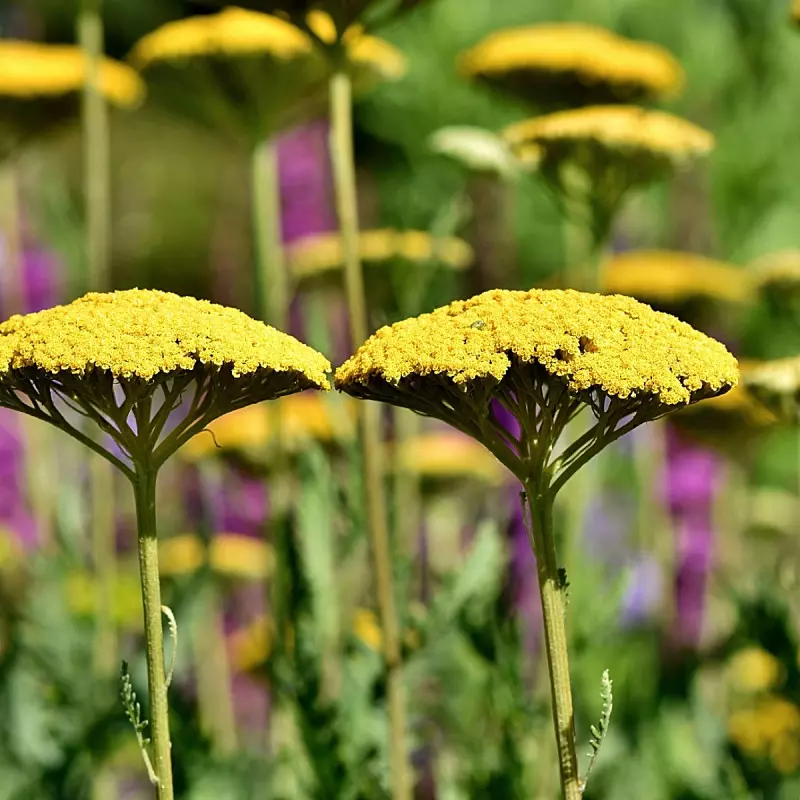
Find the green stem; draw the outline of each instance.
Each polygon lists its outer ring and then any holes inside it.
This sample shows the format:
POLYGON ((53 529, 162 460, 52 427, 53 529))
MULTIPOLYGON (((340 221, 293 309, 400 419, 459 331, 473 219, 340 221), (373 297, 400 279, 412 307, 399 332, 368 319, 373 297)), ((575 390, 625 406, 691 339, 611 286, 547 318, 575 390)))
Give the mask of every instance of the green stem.
POLYGON ((524 512, 530 541, 536 556, 545 633, 545 645, 547 654, 553 716, 563 800, 580 800, 581 794, 574 726, 574 714, 570 680, 565 620, 566 610, 566 587, 563 575, 559 573, 554 534, 552 496, 529 483, 526 488, 530 516, 524 512))
POLYGON ((113 677, 118 669, 118 643, 114 615, 115 601, 114 592, 117 570, 114 503, 114 468, 102 458, 90 457, 91 523, 91 535, 94 571, 96 580, 96 601, 95 605, 96 625, 93 653, 94 673, 101 679, 106 680, 113 677))
MULTIPOLYGON (((403 672, 396 611, 390 544, 385 508, 379 403, 368 402, 357 404, 361 427, 361 441, 365 478, 365 496, 380 614, 384 637, 384 655, 387 674, 388 708, 390 731, 390 755, 392 774, 392 795, 395 800, 410 800, 412 795, 411 774, 407 758, 405 735, 405 705, 403 672)), ((352 121, 352 87, 348 73, 338 69, 332 76, 330 85, 331 127, 331 157, 340 229, 351 337, 355 347, 366 339, 368 326, 363 276, 359 255, 359 235, 352 121)))
POLYGON ((255 148, 252 155, 251 168, 253 225, 255 240, 255 280, 257 296, 257 315, 278 330, 285 330, 288 314, 288 284, 282 240, 282 233, 279 176, 276 142, 268 139, 255 148))
POLYGON ((109 169, 109 134, 106 102, 99 88, 99 68, 104 49, 101 10, 102 0, 83 0, 78 26, 78 38, 83 51, 86 64, 82 111, 84 184, 86 211, 86 234, 87 282, 88 288, 94 291, 105 291, 108 287, 110 182, 109 169))
POLYGON ((195 636, 196 665, 201 722, 211 741, 216 754, 223 757, 232 755, 237 749, 236 725, 231 688, 231 678, 224 633, 219 593, 217 586, 209 586, 207 590, 203 610, 203 618, 195 636))
POLYGON ((156 523, 156 471, 142 467, 134 480, 134 487, 138 532, 138 547, 144 618, 149 697, 154 770, 158 778, 157 800, 173 800, 173 790, 167 690, 164 657, 161 598, 158 565, 158 545, 156 523))

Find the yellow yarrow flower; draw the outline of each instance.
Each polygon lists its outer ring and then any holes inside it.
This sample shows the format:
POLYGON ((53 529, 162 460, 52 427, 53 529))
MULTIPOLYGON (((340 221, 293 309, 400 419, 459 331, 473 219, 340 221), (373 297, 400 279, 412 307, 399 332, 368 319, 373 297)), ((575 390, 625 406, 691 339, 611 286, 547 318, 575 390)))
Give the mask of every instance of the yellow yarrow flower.
POLYGON ((800 356, 791 357, 762 362, 751 362, 742 373, 742 379, 748 390, 774 414, 779 418, 792 423, 798 419, 798 402, 800 402, 800 356))
MULTIPOLYGON (((28 99, 43 98, 81 92, 85 83, 86 57, 82 50, 76 46, 43 44, 26 41, 2 39, 0 43, 0 96, 28 99)), ((122 107, 136 106, 143 99, 145 90, 143 81, 133 69, 112 59, 104 58, 100 61, 99 88, 107 101, 122 107)))
MULTIPOLYGON (((282 18, 238 8, 227 8, 215 14, 192 17, 168 23, 144 37, 133 49, 130 59, 146 72, 153 97, 169 109, 237 139, 243 136, 252 147, 279 131, 312 119, 324 113, 327 101, 328 82, 333 68, 332 62, 306 31, 282 18)), ((405 60, 401 53, 388 43, 365 34, 356 26, 343 39, 344 65, 349 72, 356 92, 367 91, 378 81, 398 79, 405 73, 405 60)), ((331 19, 321 12, 310 21, 309 30, 324 32, 331 19)))
POLYGON ((535 104, 573 106, 599 102, 634 101, 677 93, 684 86, 684 72, 677 60, 665 49, 653 43, 630 40, 605 29, 581 23, 550 23, 505 29, 492 33, 460 57, 459 66, 464 76, 481 79, 510 91, 535 104))
POLYGON ((23 316, 16 315, 0 325, 0 404, 54 424, 102 455, 133 480, 141 469, 153 476, 162 463, 211 421, 231 410, 312 388, 328 389, 329 362, 320 354, 290 336, 254 320, 238 310, 164 292, 136 289, 105 294, 90 293, 70 304, 23 316), (109 451, 74 427, 61 410, 66 405, 90 418, 115 441, 123 457, 109 451))
MULTIPOLYGON (((473 260, 473 249, 464 241, 455 237, 435 237, 424 231, 410 230, 378 229, 362 231, 359 237, 359 253, 361 261, 370 264, 377 264, 395 259, 402 259, 414 262, 435 262, 455 270, 465 269, 473 260)), ((297 281, 341 269, 343 261, 341 240, 338 232, 308 235, 295 243, 286 251, 291 272, 297 281)))
POLYGON ((550 375, 566 379, 571 392, 600 388, 611 396, 627 398, 640 393, 652 395, 667 406, 690 402, 693 394, 708 386, 713 392, 737 384, 737 363, 722 345, 667 314, 656 312, 631 298, 567 291, 534 289, 529 292, 494 290, 377 331, 336 373, 337 388, 349 388, 376 378, 391 385, 411 376, 444 375, 456 386, 482 379, 502 380, 512 365, 512 357, 542 365, 550 375))
POLYGON ((768 759, 776 770, 783 774, 792 774, 800 768, 800 709, 793 703, 787 699, 778 695, 770 695, 735 711, 730 716, 728 722, 728 732, 731 740, 743 753, 752 758, 761 758, 768 759))
POLYGON ((279 59, 287 60, 311 53, 313 45, 309 36, 294 25, 279 18, 238 8, 228 8, 216 14, 190 17, 167 23, 144 37, 137 43, 130 55, 131 61, 142 69, 161 61, 172 61, 200 56, 221 55, 241 55, 267 53, 279 59))
POLYGON ((727 678, 732 689, 738 693, 751 694, 759 693, 774 689, 780 684, 784 676, 783 665, 776 657, 759 647, 751 646, 738 651, 732 656, 727 665, 727 678))
MULTIPOLYGON (((124 630, 136 629, 141 622, 141 590, 138 576, 132 568, 119 569, 114 580, 112 618, 117 625, 124 630)), ((97 606, 98 582, 96 577, 85 571, 76 571, 69 574, 66 579, 65 593, 70 611, 75 615, 94 617, 98 612, 97 606)))
POLYGON ((563 111, 515 123, 504 130, 504 137, 514 147, 537 143, 543 150, 543 159, 554 158, 568 159, 576 154, 576 149, 582 146, 591 145, 609 154, 646 155, 662 158, 671 163, 679 163, 689 158, 709 153, 714 147, 714 136, 690 122, 665 112, 648 110, 634 106, 608 105, 563 111))
POLYGON ((69 304, 22 316, 16 315, 0 325, 0 376, 15 370, 31 369, 49 375, 65 372, 80 376, 99 368, 117 379, 136 378, 148 380, 157 376, 206 366, 218 368, 228 366, 234 379, 265 370, 294 373, 304 382, 319 388, 329 388, 325 373, 330 368, 326 359, 292 337, 252 319, 239 310, 196 299, 159 291, 134 289, 109 293, 90 293, 69 304))
POLYGON ((794 249, 786 249, 765 255, 754 261, 750 266, 754 274, 754 278, 762 290, 774 290, 778 292, 789 290, 796 290, 800 285, 800 250, 794 249))
POLYGON ((354 430, 352 407, 348 407, 343 415, 335 416, 327 400, 314 393, 301 393, 276 400, 271 408, 259 403, 230 413, 210 423, 207 428, 192 439, 182 448, 181 455, 188 460, 192 461, 227 451, 249 452, 267 447, 274 438, 274 420, 279 420, 282 446, 291 451, 300 449, 304 444, 312 441, 327 443, 352 437, 354 430))
POLYGON ((273 556, 270 546, 261 540, 246 535, 230 533, 219 533, 214 535, 208 544, 196 534, 187 533, 173 536, 161 541, 159 545, 159 562, 161 575, 167 577, 179 577, 191 575, 208 566, 217 576, 245 580, 264 580, 272 572, 273 556))
POLYGON ((671 251, 645 251, 624 252, 613 256, 604 265, 603 287, 608 292, 629 295, 641 300, 656 303, 673 304, 696 298, 706 298, 739 303, 747 302, 751 298, 754 286, 751 272, 697 254, 671 251))
POLYGON ((549 462, 557 489, 590 454, 637 425, 661 415, 675 407, 727 391, 738 382, 737 362, 724 346, 669 315, 654 310, 630 298, 569 291, 535 289, 528 292, 495 290, 380 329, 336 371, 335 387, 355 396, 387 402, 444 420, 480 441, 520 478, 549 462), (551 460, 555 442, 582 405, 591 407, 599 423, 585 438, 596 436, 595 449, 575 450, 551 460), (491 412, 490 401, 496 398, 518 418, 523 432, 519 441, 501 427, 491 412), (544 437, 540 431, 543 414, 550 420, 544 437))
POLYGON ((456 431, 442 430, 417 435, 402 441, 397 449, 394 461, 397 470, 417 475, 422 478, 436 480, 455 480, 471 478, 493 486, 501 485, 507 478, 507 474, 486 449, 473 439, 456 431))

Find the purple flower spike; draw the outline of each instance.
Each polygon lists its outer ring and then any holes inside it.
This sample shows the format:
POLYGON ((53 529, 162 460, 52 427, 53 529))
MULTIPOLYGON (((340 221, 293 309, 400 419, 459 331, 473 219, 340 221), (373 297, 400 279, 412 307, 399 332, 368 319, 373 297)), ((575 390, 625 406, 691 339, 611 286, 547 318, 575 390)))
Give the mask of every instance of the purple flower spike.
POLYGON ((682 646, 697 647, 700 641, 704 621, 707 578, 713 563, 713 549, 716 537, 713 525, 713 506, 722 476, 722 463, 719 456, 708 448, 688 439, 671 426, 667 430, 666 498, 675 531, 675 615, 672 634, 675 641, 682 646))

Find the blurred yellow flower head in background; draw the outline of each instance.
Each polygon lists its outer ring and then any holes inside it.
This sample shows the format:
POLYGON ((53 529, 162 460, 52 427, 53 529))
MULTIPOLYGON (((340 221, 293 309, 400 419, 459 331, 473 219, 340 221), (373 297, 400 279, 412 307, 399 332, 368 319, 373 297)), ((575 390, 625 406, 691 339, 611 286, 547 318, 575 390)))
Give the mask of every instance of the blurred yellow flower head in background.
POLYGON ((196 534, 189 533, 176 535, 159 542, 159 573, 165 577, 179 577, 191 575, 207 565, 214 573, 222 577, 245 580, 263 580, 270 574, 273 563, 273 555, 270 546, 262 540, 241 534, 227 533, 214 534, 208 544, 196 534))
MULTIPOLYGON (((308 34, 292 23, 273 15, 232 7, 210 15, 194 16, 168 23, 142 38, 131 53, 130 60, 141 68, 156 62, 201 56, 269 54, 277 58, 287 60, 311 54, 314 50, 314 42, 308 34)), ((401 52, 384 40, 366 34, 362 26, 353 24, 342 36, 350 61, 374 65, 385 77, 401 77, 405 72, 406 61, 401 52)), ((325 43, 333 43, 337 38, 333 19, 323 11, 315 10, 308 14, 308 27, 325 43)))
POLYGON ((798 402, 800 398, 800 356, 791 357, 762 362, 751 362, 742 373, 742 379, 748 390, 774 414, 785 422, 794 423, 798 417, 798 402))
POLYGON ((758 699, 749 706, 733 711, 728 720, 728 730, 731 741, 744 753, 750 757, 768 759, 776 770, 783 774, 793 774, 800 766, 800 709, 786 698, 776 695, 770 695, 758 699))
MULTIPOLYGON (((82 91, 85 82, 86 58, 81 49, 75 46, 42 44, 25 41, 0 39, 0 94, 21 99, 55 96, 82 91)), ((145 86, 138 74, 128 66, 104 57, 100 62, 99 87, 106 100, 121 107, 131 107, 141 102, 145 93, 145 86)))
POLYGON ((309 36, 291 23, 274 16, 237 8, 228 8, 216 14, 195 16, 167 23, 144 37, 138 42, 130 56, 132 62, 142 68, 159 61, 184 59, 199 56, 228 55, 244 55, 258 53, 268 53, 279 59, 290 59, 312 53, 313 45, 309 36))
POLYGON ((591 102, 634 101, 677 93, 682 88, 685 78, 683 68, 667 50, 653 43, 630 40, 605 29, 581 23, 550 23, 499 30, 490 34, 459 58, 460 73, 468 77, 487 79, 512 90, 535 103, 559 95, 572 101, 568 105, 576 105, 587 99, 591 102))
POLYGON ((181 455, 188 460, 194 460, 227 451, 247 451, 268 446, 275 434, 274 422, 279 421, 282 446, 290 450, 300 449, 305 443, 313 441, 324 443, 349 439, 354 433, 353 409, 350 405, 341 409, 341 414, 335 414, 329 401, 318 394, 309 392, 292 395, 272 401, 269 408, 264 404, 256 404, 227 414, 211 422, 204 431, 192 438, 180 451, 181 455))
POLYGON ((0 325, 0 377, 10 371, 31 368, 45 374, 68 372, 79 376, 95 369, 108 371, 115 378, 137 378, 148 380, 159 374, 193 370, 197 365, 229 366, 235 378, 265 369, 296 374, 305 384, 324 389, 330 388, 325 374, 331 366, 322 355, 290 336, 252 319, 239 310, 165 292, 135 289, 108 293, 90 293, 69 304, 22 316, 16 315, 0 325))
POLYGON ((608 395, 624 398, 643 393, 668 406, 690 402, 696 393, 707 390, 724 391, 738 382, 737 363, 724 346, 671 316, 654 310, 628 297, 599 295, 574 291, 532 289, 528 292, 495 290, 380 329, 336 372, 336 387, 360 395, 359 385, 368 387, 374 381, 393 385, 410 376, 444 375, 456 386, 466 386, 478 379, 502 380, 512 364, 511 355, 523 362, 537 362, 551 375, 565 379, 571 392, 599 388, 608 395))
POLYGON ((613 256, 604 265, 603 288, 609 292, 629 295, 644 301, 669 304, 700 297, 739 303, 747 302, 751 298, 754 285, 751 273, 722 262, 691 253, 674 251, 641 250, 624 252, 613 256))
POLYGON ((782 290, 800 287, 800 249, 787 249, 767 254, 755 260, 750 267, 758 284, 762 289, 771 288, 782 290))
POLYGON ((755 694, 775 689, 782 681, 784 677, 784 667, 776 657, 759 647, 751 646, 738 651, 729 660, 727 666, 727 676, 729 684, 735 692, 747 694, 755 694))
POLYGON ((501 485, 508 478, 508 474, 494 457, 479 443, 470 437, 453 430, 440 430, 421 434, 403 440, 396 451, 394 463, 397 470, 414 474, 423 478, 445 480, 475 479, 493 486, 501 485))
MULTIPOLYGON (((359 237, 359 252, 361 260, 369 264, 377 264, 395 259, 403 259, 414 262, 434 262, 455 270, 464 270, 473 260, 473 249, 464 241, 455 237, 435 237, 425 231, 409 230, 378 229, 362 231, 359 237)), ((340 269, 343 261, 341 240, 338 231, 304 237, 287 249, 287 257, 290 270, 295 280, 302 280, 340 269)))
POLYGON ((565 160, 571 157, 573 149, 590 143, 606 151, 634 155, 638 153, 657 155, 677 164, 689 158, 709 153, 714 147, 714 135, 688 121, 665 112, 648 110, 634 106, 618 106, 608 105, 562 111, 516 123, 506 128, 503 135, 513 147, 537 143, 544 150, 543 159, 557 155, 565 160))

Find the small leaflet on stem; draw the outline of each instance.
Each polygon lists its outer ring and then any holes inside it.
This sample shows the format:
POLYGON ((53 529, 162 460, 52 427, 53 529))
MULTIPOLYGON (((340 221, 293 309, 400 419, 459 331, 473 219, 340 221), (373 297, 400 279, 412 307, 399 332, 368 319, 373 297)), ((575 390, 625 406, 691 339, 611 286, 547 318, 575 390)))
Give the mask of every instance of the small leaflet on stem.
POLYGON ((150 742, 150 738, 145 735, 145 731, 149 723, 146 719, 141 719, 141 707, 133 688, 127 661, 122 661, 120 674, 121 688, 121 697, 124 710, 134 730, 150 782, 154 786, 159 786, 159 780, 152 765, 147 748, 150 742))
POLYGON ((170 636, 172 640, 172 650, 164 686, 165 691, 170 687, 174 672, 178 643, 178 631, 177 622, 173 612, 168 606, 162 604, 161 609, 162 613, 167 617, 170 636))
POLYGON ((585 775, 580 785, 581 794, 585 791, 588 779, 594 767, 601 747, 608 732, 613 705, 612 681, 607 669, 602 673, 601 684, 601 696, 603 703, 601 717, 598 725, 592 725, 590 729, 592 735, 590 741, 591 752, 587 754, 590 759, 585 775))

